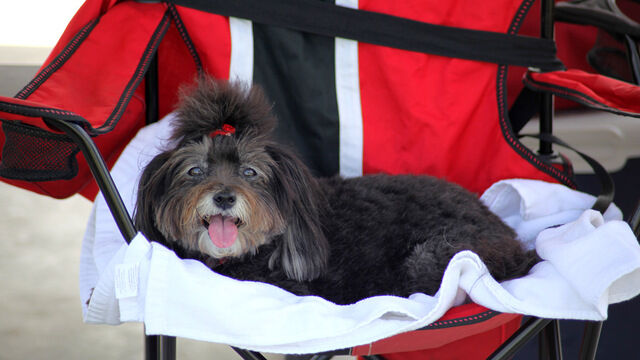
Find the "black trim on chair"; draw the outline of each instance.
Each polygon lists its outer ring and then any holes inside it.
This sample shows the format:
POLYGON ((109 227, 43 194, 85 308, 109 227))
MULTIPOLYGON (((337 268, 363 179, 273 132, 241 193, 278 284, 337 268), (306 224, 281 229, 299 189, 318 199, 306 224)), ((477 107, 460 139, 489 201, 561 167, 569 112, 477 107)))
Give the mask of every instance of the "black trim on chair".
POLYGON ((327 2, 311 0, 281 0, 277 1, 259 0, 170 0, 169 3, 222 15, 249 19, 256 23, 277 26, 299 31, 332 37, 341 37, 367 43, 443 56, 495 63, 535 67, 547 70, 558 70, 564 68, 563 64, 555 55, 556 51, 555 44, 552 40, 487 31, 473 30, 426 23, 381 13, 344 7, 327 2))
POLYGON ((203 66, 200 57, 186 28, 175 5, 171 4, 168 4, 168 8, 171 14, 173 20, 179 33, 188 49, 188 50, 192 57, 196 66, 198 73, 203 73, 203 66))
POLYGON ((553 84, 537 81, 532 78, 530 73, 526 73, 523 81, 526 87, 537 92, 548 92, 552 94, 578 103, 590 108, 609 112, 614 114, 639 118, 640 114, 623 111, 609 106, 587 95, 576 90, 553 84))
POLYGON ((437 321, 429 324, 426 326, 417 330, 432 330, 448 328, 455 327, 463 325, 469 325, 482 322, 501 314, 502 313, 492 310, 489 310, 470 316, 448 320, 437 321))
MULTIPOLYGON (((500 125, 504 138, 514 151, 531 164, 538 169, 564 184, 575 189, 576 184, 569 176, 545 161, 531 150, 526 147, 519 141, 517 136, 514 132, 508 116, 507 105, 507 77, 508 65, 500 65, 498 69, 496 89, 497 89, 497 102, 500 125)), ((509 31, 517 31, 521 22, 525 17, 520 14, 525 14, 529 10, 525 5, 531 6, 533 1, 527 0, 523 5, 513 21, 509 31)))
MULTIPOLYGON (((498 69, 497 82, 496 87, 497 93, 499 120, 504 138, 514 151, 538 169, 566 185, 575 189, 576 185, 572 179, 555 167, 545 162, 536 154, 521 143, 518 139, 512 127, 507 109, 507 73, 508 69, 507 65, 500 65, 498 69)), ((525 0, 516 14, 509 28, 509 33, 514 34, 519 30, 526 15, 533 4, 534 0, 525 0)))
POLYGON ((135 71, 133 76, 123 91, 122 95, 113 111, 106 121, 98 128, 94 130, 93 134, 102 134, 111 131, 126 109, 137 88, 143 79, 161 42, 169 27, 170 21, 169 11, 167 11, 155 31, 151 38, 135 71))
POLYGON ((0 101, 0 111, 20 115, 31 117, 53 117, 57 119, 75 122, 85 124, 89 123, 82 117, 72 112, 53 108, 41 107, 21 104, 17 104, 10 102, 4 102, 0 101))

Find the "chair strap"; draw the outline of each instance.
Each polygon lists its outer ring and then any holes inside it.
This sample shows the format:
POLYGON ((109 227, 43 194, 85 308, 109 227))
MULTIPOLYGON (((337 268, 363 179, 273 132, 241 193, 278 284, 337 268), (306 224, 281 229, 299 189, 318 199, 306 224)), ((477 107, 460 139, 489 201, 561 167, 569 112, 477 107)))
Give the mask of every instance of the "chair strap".
POLYGON ((615 186, 612 178, 607 170, 597 161, 593 158, 578 150, 568 144, 556 136, 549 134, 524 134, 519 137, 530 137, 539 139, 565 147, 573 151, 586 161, 594 171, 601 185, 601 191, 591 209, 604 213, 606 211, 613 201, 615 190, 615 186))
POLYGON ((486 31, 472 30, 426 23, 376 12, 349 8, 326 2, 309 0, 170 0, 168 2, 177 5, 217 14, 249 19, 257 23, 276 26, 321 35, 351 39, 372 44, 442 56, 501 64, 534 67, 547 71, 564 69, 564 65, 556 56, 556 47, 552 40, 486 31))
POLYGON ((518 134, 530 120, 535 115, 540 111, 540 105, 541 93, 526 87, 524 87, 516 99, 509 111, 509 120, 511 124, 512 130, 515 134, 518 134))

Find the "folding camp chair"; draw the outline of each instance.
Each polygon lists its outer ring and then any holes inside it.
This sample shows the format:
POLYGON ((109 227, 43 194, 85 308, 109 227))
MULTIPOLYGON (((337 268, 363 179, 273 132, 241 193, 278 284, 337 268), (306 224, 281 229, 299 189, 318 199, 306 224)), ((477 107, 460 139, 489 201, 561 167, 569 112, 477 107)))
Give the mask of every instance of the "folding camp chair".
MULTIPOLYGON (((299 149, 303 158, 318 175, 376 173, 427 173, 449 179, 479 194, 497 180, 518 177, 573 185, 570 168, 552 149, 552 94, 540 95, 540 148, 536 154, 522 145, 508 114, 507 71, 510 65, 530 68, 525 77, 527 88, 572 98, 592 107, 633 116, 640 114, 640 88, 628 83, 578 71, 567 71, 556 57, 553 36, 552 1, 541 2, 542 38, 516 36, 533 2, 504 0, 475 9, 427 0, 414 8, 382 1, 328 3, 310 0, 253 1, 181 0, 163 2, 142 1, 90 0, 80 9, 40 72, 15 98, 0 98, 2 125, 0 174, 4 181, 36 192, 60 198, 79 193, 93 199, 99 187, 127 243, 137 234, 108 171, 137 130, 169 113, 176 101, 178 88, 203 70, 219 78, 248 77, 262 86, 276 105, 274 109, 280 119, 279 136, 299 149), (622 90, 614 94, 606 91, 612 87, 622 90), (253 29, 248 40, 246 27, 253 29)), ((549 358, 562 357, 556 320, 532 318, 520 327, 521 315, 500 313, 471 303, 451 310, 441 319, 422 329, 364 345, 322 353, 316 359, 339 354, 373 356, 422 351, 443 355, 479 340, 476 356, 502 359, 511 357, 529 338, 541 333, 541 354, 549 358)), ((146 358, 175 358, 175 337, 161 335, 146 336, 146 358)), ((587 323, 581 357, 594 358, 601 323, 587 323)), ((606 186, 596 205, 604 212, 612 195, 606 186)), ((261 359, 260 353, 235 348, 244 359, 261 359)))

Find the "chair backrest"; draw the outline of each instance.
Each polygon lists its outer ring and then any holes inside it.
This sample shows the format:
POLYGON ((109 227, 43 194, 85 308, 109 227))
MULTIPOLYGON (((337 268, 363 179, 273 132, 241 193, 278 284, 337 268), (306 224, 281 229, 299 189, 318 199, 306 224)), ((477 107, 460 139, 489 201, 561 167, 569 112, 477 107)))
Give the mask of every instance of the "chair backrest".
MULTIPOLYGON (((484 62, 457 59, 328 37, 214 15, 175 5, 175 14, 192 43, 204 70, 220 77, 252 81, 265 89, 280 120, 278 131, 280 139, 297 147, 307 162, 318 174, 327 175, 338 173, 348 176, 380 172, 393 173, 424 173, 446 178, 479 193, 498 179, 520 177, 569 182, 560 172, 523 147, 511 131, 507 117, 506 66, 484 62)), ((515 34, 531 2, 498 1, 480 9, 472 3, 427 1, 417 2, 360 1, 359 9, 389 14, 426 23, 486 31, 515 34)), ((171 73, 161 74, 160 84, 173 77, 171 73)), ((353 6, 354 1, 337 1, 338 5, 353 6)), ((159 55, 161 65, 164 57, 161 44, 159 55)))
MULTIPOLYGON (((25 143, 46 143, 51 133, 41 118, 49 116, 64 116, 84 124, 109 162, 113 162, 136 129, 144 125, 144 74, 155 51, 158 59, 160 117, 175 107, 178 87, 193 81, 199 69, 219 78, 254 82, 265 89, 281 122, 277 132, 281 140, 293 144, 317 174, 353 176, 370 173, 424 173, 446 178, 479 193, 497 180, 514 177, 531 178, 570 184, 569 178, 522 145, 511 130, 507 114, 506 65, 439 56, 296 31, 223 16, 175 5, 92 0, 82 7, 35 79, 14 99, 5 99, 0 106, 5 120, 21 120, 17 122, 3 121, 4 146, 0 174, 14 184, 57 197, 64 197, 79 192, 90 197, 96 193, 83 160, 68 156, 55 156, 42 152, 45 159, 60 158, 60 163, 47 166, 64 168, 60 175, 44 167, 35 172, 21 165, 20 148, 25 143), (45 131, 26 135, 23 126, 35 126, 45 131)), ((532 2, 503 0, 479 7, 472 2, 445 2, 427 0, 419 2, 360 1, 359 8, 432 24, 515 35, 532 2)), ((355 1, 337 1, 340 6, 355 6, 355 1)))

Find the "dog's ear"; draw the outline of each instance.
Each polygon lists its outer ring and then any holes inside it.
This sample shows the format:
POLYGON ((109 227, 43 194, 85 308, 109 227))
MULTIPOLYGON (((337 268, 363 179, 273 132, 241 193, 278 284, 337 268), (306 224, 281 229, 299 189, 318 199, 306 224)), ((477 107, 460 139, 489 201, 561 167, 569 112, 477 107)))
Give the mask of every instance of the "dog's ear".
POLYGON ((314 280, 326 269, 329 255, 329 244, 322 230, 320 219, 320 213, 324 207, 324 200, 316 182, 305 165, 290 152, 276 145, 270 145, 265 148, 274 161, 272 182, 271 186, 276 202, 286 221, 286 228, 281 240, 269 261, 269 267, 273 269, 280 265, 288 277, 300 281, 314 280))
POLYGON ((171 153, 167 151, 156 156, 151 161, 145 168, 138 183, 138 187, 137 198, 134 213, 134 223, 137 229, 150 239, 166 243, 166 240, 157 227, 155 221, 155 210, 158 209, 163 193, 170 186, 170 180, 168 174, 164 171, 159 171, 162 166, 167 162, 171 153))

